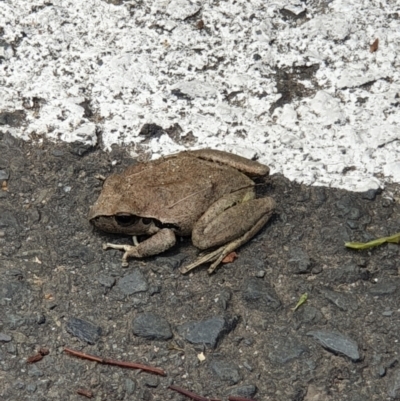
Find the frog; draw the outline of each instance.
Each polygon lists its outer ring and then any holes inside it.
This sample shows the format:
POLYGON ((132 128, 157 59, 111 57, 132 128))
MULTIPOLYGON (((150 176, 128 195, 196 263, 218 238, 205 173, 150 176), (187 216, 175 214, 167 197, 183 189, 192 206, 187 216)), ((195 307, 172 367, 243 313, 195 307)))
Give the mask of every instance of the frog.
POLYGON ((195 261, 181 268, 181 273, 185 274, 204 263, 211 263, 207 271, 211 274, 220 265, 224 258, 255 236, 266 224, 273 214, 276 206, 274 199, 270 197, 256 197, 255 179, 269 176, 270 170, 268 166, 235 154, 215 149, 205 149, 185 151, 156 159, 131 165, 119 174, 112 174, 105 180, 99 197, 90 209, 88 217, 93 226, 102 231, 110 233, 129 235, 133 237, 133 245, 105 244, 104 249, 115 249, 124 251, 121 264, 126 268, 129 258, 143 258, 159 254, 173 247, 177 241, 177 237, 190 236, 194 246, 205 253, 200 255, 195 261), (147 238, 139 243, 138 236, 147 238))

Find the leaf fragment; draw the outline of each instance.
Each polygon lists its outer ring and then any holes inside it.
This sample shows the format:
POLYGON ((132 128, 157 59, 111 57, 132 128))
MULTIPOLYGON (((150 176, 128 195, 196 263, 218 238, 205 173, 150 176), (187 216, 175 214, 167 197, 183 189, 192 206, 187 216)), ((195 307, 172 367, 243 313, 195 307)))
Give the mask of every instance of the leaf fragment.
POLYGON ((385 243, 400 243, 400 233, 399 233, 386 237, 382 237, 365 243, 359 242, 347 242, 346 241, 345 246, 349 248, 354 249, 362 250, 367 249, 381 245, 385 243))
POLYGON ((293 309, 293 312, 297 310, 300 306, 306 302, 308 298, 308 293, 303 293, 305 294, 302 294, 300 298, 299 299, 299 300, 296 305, 293 309))

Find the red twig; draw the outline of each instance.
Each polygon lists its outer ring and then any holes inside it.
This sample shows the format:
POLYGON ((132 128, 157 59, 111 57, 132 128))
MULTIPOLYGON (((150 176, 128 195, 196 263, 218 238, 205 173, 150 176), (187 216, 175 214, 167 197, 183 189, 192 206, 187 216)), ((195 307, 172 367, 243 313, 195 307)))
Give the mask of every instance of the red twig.
POLYGON ((46 348, 43 347, 38 350, 37 354, 31 356, 27 358, 27 363, 34 363, 40 361, 45 356, 49 354, 49 350, 46 348))
POLYGON ((72 355, 85 359, 97 362, 103 364, 113 365, 126 368, 136 369, 140 369, 147 372, 157 374, 162 376, 166 376, 165 371, 159 368, 149 366, 141 364, 103 358, 88 354, 75 350, 65 347, 64 351, 72 355))
POLYGON ((217 399, 212 399, 204 397, 187 390, 180 387, 174 385, 170 385, 168 388, 177 392, 190 398, 195 401, 221 401, 217 399))
POLYGON ((83 389, 82 388, 77 390, 77 394, 82 395, 90 399, 91 398, 93 397, 93 393, 89 390, 85 389, 83 389))
POLYGON ((228 399, 230 401, 254 401, 254 399, 247 398, 239 396, 229 396, 228 399))

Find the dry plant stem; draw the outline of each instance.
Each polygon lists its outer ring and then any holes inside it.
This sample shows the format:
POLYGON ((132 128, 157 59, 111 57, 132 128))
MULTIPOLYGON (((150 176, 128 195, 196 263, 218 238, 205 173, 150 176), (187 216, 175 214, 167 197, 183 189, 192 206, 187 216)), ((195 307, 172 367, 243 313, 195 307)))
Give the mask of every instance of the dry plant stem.
POLYGON ((85 359, 97 362, 103 364, 113 365, 126 368, 136 369, 140 369, 147 372, 157 374, 163 376, 167 376, 164 370, 157 368, 141 364, 103 358, 88 354, 75 350, 65 347, 64 351, 72 355, 85 359))
POLYGON ((253 399, 241 397, 239 396, 229 396, 228 399, 230 401, 254 401, 253 399))
POLYGON ((29 363, 34 363, 40 361, 45 356, 49 354, 49 350, 46 348, 43 347, 38 350, 38 353, 29 357, 26 362, 29 363))
POLYGON ((79 389, 75 392, 77 392, 77 394, 82 395, 88 398, 92 398, 93 397, 93 393, 89 390, 85 389, 79 389))
POLYGON ((168 388, 177 392, 190 398, 195 401, 221 401, 217 399, 212 399, 198 395, 192 392, 182 388, 174 385, 170 385, 168 388))

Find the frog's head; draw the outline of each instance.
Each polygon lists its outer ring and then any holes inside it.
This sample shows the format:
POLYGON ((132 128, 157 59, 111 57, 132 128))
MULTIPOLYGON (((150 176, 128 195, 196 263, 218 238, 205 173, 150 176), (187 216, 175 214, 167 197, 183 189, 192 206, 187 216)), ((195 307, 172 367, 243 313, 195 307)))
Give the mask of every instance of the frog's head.
POLYGON ((90 222, 97 228, 106 232, 131 235, 151 235, 159 231, 162 225, 159 221, 149 216, 143 216, 142 209, 132 197, 126 195, 126 188, 121 188, 121 179, 119 175, 111 175, 104 183, 102 191, 98 199, 90 209, 88 217, 90 222))

